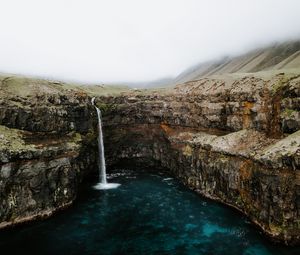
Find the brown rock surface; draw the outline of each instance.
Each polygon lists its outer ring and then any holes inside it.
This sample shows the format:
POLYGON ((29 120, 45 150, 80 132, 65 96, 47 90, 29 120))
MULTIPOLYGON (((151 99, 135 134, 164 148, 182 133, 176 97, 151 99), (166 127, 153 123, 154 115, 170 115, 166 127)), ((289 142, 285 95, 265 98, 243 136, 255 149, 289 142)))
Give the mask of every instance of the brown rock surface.
POLYGON ((93 92, 76 87, 68 91, 64 87, 57 90, 57 84, 34 94, 30 93, 26 95, 9 93, 7 88, 1 92, 0 107, 0 170, 0 188, 1 192, 0 207, 0 218, 2 226, 33 218, 56 210, 72 202, 75 198, 78 184, 84 175, 95 166, 96 118, 95 111, 90 104, 90 97, 98 94, 96 101, 103 113, 106 156, 109 166, 120 164, 124 167, 139 166, 161 168, 166 169, 188 186, 206 197, 218 200, 236 208, 244 213, 274 239, 291 244, 300 243, 300 162, 300 118, 299 114, 300 78, 296 75, 281 74, 269 77, 250 75, 243 77, 229 76, 225 78, 205 78, 179 85, 174 88, 136 91, 130 90, 121 93, 101 95, 101 91, 93 92))

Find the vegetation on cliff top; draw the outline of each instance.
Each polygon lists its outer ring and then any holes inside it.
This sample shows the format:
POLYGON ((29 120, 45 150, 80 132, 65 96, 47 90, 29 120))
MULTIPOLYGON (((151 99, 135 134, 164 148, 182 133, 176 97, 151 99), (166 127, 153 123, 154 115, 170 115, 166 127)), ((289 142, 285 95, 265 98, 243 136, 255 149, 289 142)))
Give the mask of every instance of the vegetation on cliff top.
MULTIPOLYGON (((72 151, 76 149, 82 141, 82 136, 78 133, 72 132, 63 137, 51 138, 44 137, 44 139, 40 139, 37 134, 32 134, 26 131, 15 129, 0 125, 0 161, 6 162, 6 158, 8 158, 12 155, 16 155, 24 153, 34 155, 36 152, 39 158, 43 152, 49 153, 46 151, 59 151, 61 147, 65 151, 72 151)), ((24 156, 25 159, 27 156, 24 156)))
POLYGON ((15 75, 6 75, 2 74, 0 77, 0 98, 7 95, 25 97, 29 97, 34 95, 47 94, 59 94, 80 93, 84 93, 92 95, 115 95, 129 90, 129 88, 125 86, 101 85, 87 85, 72 83, 68 83, 64 82, 47 80, 45 79, 33 78, 15 75))

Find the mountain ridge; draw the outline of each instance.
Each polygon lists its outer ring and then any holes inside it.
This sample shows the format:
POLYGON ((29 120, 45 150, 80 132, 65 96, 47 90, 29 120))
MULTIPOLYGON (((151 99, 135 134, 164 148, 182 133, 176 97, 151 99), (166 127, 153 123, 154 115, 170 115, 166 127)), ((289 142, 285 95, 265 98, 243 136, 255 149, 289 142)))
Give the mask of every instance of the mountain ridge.
POLYGON ((225 57, 213 60, 202 62, 191 67, 182 72, 174 79, 173 83, 177 84, 199 79, 200 78, 218 75, 236 73, 251 73, 274 70, 274 72, 285 69, 291 69, 300 68, 300 39, 281 43, 275 43, 269 46, 252 50, 243 54, 232 57, 225 57))

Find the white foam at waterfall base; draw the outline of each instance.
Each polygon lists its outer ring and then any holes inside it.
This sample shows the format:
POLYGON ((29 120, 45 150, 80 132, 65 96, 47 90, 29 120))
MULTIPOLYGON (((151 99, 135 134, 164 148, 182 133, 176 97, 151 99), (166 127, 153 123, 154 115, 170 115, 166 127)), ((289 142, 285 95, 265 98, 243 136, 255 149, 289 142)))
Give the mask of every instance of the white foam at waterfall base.
POLYGON ((120 186, 122 184, 114 183, 110 183, 102 184, 104 183, 100 183, 96 184, 93 188, 99 190, 115 189, 116 188, 120 186))
POLYGON ((99 162, 99 180, 100 182, 95 185, 94 188, 100 190, 112 189, 116 188, 120 186, 120 184, 116 183, 107 183, 106 170, 105 160, 104 151, 103 137, 102 128, 101 112, 99 108, 95 105, 95 98, 92 98, 91 102, 94 107, 96 108, 98 119, 98 142, 99 162))

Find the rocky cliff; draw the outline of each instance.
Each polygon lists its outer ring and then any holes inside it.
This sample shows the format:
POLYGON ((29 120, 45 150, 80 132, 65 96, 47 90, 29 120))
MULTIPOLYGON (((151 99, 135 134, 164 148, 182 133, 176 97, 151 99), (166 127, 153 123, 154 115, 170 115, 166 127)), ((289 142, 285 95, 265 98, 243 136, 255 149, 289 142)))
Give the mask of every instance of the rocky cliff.
MULTIPOLYGON (((55 84, 34 95, 16 95, 4 89, 0 103, 1 142, 0 149, 0 187, 1 191, 0 208, 0 227, 51 213, 71 203, 76 197, 76 191, 80 182, 96 165, 95 153, 96 121, 95 111, 90 104, 90 97, 97 95, 96 102, 103 112, 106 156, 109 167, 120 164, 124 167, 140 166, 166 169, 192 189, 207 197, 220 201, 234 207, 243 212, 270 236, 277 240, 290 244, 300 243, 300 116, 299 112, 300 88, 300 76, 294 73, 278 73, 270 76, 258 75, 237 76, 232 74, 221 78, 205 78, 179 85, 169 89, 135 91, 129 90, 116 94, 89 91, 76 87, 66 90, 55 84)), ((7 82, 2 83, 2 88, 6 88, 7 82)))
POLYGON ((299 243, 300 239, 299 217, 300 209, 300 142, 299 119, 300 78, 297 74, 289 76, 282 73, 268 78, 252 76, 227 79, 203 79, 176 86, 173 90, 131 93, 114 97, 99 97, 98 102, 107 111, 104 121, 106 125, 105 136, 108 163, 125 165, 129 163, 137 166, 162 167, 167 169, 175 176, 188 186, 206 197, 221 201, 243 212, 275 240, 285 241, 287 243, 299 243))
POLYGON ((0 220, 0 228, 38 218, 45 217, 71 204, 76 197, 79 184, 86 175, 93 170, 96 164, 95 150, 91 149, 94 145, 95 135, 94 130, 95 122, 87 94, 78 88, 74 89, 68 85, 66 90, 62 84, 18 77, 7 77, 2 80, 0 94, 0 220))

